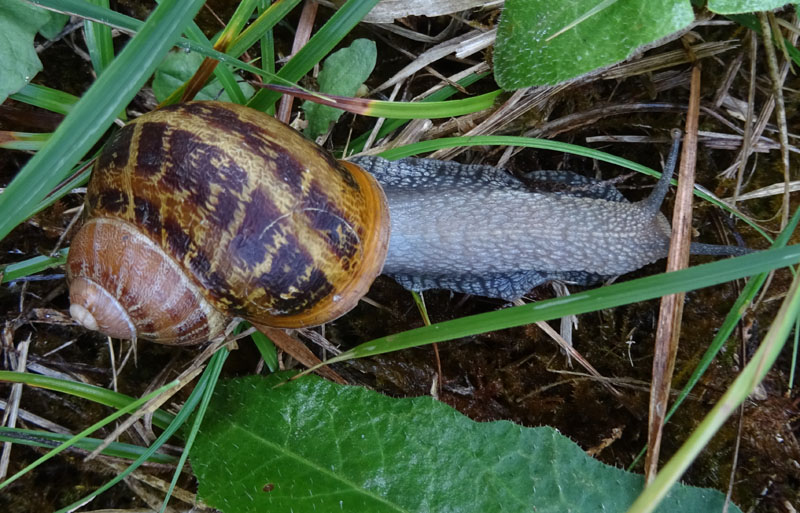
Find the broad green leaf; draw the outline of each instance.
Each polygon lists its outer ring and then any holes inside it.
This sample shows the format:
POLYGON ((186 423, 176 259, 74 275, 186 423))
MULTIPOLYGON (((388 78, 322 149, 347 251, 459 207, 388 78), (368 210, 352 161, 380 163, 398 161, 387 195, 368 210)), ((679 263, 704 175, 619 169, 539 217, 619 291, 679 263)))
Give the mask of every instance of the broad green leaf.
MULTIPOLYGON (((226 513, 263 512, 460 512, 532 512, 543 513, 624 512, 644 487, 642 477, 599 462, 586 455, 577 445, 550 427, 525 428, 507 421, 477 423, 432 398, 392 399, 363 388, 337 385, 314 377, 303 378, 275 387, 287 374, 263 378, 255 376, 219 383, 190 458, 199 482, 199 498, 226 513)), ((722 510, 724 497, 720 492, 677 485, 657 511, 705 512, 722 510)))
MULTIPOLYGON (((326 59, 318 77, 319 91, 322 93, 345 96, 354 96, 360 87, 368 77, 375 67, 377 55, 375 42, 365 39, 357 39, 349 46, 334 53, 326 59)), ((308 122, 305 134, 312 139, 327 132, 331 124, 336 122, 342 114, 342 110, 312 102, 306 101, 303 106, 308 122)))
MULTIPOLYGON (((153 91, 158 101, 162 102, 193 75, 205 58, 200 54, 195 52, 173 51, 166 56, 156 70, 152 85, 153 91)), ((195 100, 219 100, 227 102, 232 101, 218 79, 214 78, 195 96, 195 100)), ((252 86, 247 83, 240 83, 240 87, 247 98, 251 97, 254 91, 252 86)))
POLYGON ((50 11, 46 11, 49 15, 50 19, 39 29, 39 33, 46 39, 51 39, 57 36, 65 26, 69 20, 69 16, 63 14, 50 11))
POLYGON ((745 13, 761 11, 767 11, 779 8, 789 3, 785 0, 709 0, 708 5, 708 9, 713 12, 721 14, 730 14, 745 13))
POLYGON ((4 102, 9 94, 19 91, 43 68, 33 46, 33 41, 37 32, 50 21, 51 17, 47 11, 30 5, 20 0, 4 0, 0 5, 0 61, 2 68, 0 75, 0 103, 4 102))
POLYGON ((498 84, 506 90, 516 89, 535 85, 556 84, 626 59, 642 47, 687 27, 695 19, 690 0, 607 0, 598 5, 597 0, 581 0, 558 2, 543 0, 507 0, 498 28, 495 56, 495 77, 498 84))

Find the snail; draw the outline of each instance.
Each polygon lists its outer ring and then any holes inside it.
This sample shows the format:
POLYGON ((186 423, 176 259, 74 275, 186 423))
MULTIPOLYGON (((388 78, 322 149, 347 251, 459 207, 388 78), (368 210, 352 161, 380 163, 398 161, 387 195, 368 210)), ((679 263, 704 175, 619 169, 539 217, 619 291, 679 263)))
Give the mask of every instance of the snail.
MULTIPOLYGON (((87 193, 87 220, 74 238, 67 261, 72 316, 83 326, 117 338, 142 338, 169 344, 193 344, 219 336, 227 318, 241 317, 258 326, 299 327, 323 324, 348 312, 367 291, 374 278, 383 271, 411 290, 438 288, 507 299, 516 299, 538 284, 555 278, 584 285, 608 276, 627 273, 666 256, 671 226, 659 209, 669 185, 670 168, 648 199, 631 204, 614 187, 567 172, 538 171, 520 180, 495 167, 410 158, 394 162, 372 156, 338 162, 323 149, 270 116, 240 105, 217 102, 191 102, 167 107, 139 117, 114 134, 97 159, 87 193)), ((694 244, 693 253, 740 254, 742 248, 694 244)))

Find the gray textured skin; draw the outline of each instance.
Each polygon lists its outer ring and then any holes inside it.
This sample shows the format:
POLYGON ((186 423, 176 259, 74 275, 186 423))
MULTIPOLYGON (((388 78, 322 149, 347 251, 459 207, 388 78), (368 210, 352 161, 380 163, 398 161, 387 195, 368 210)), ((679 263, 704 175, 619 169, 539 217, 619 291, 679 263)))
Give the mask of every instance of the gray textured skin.
MULTIPOLYGON (((579 284, 592 284, 606 277, 630 272, 667 256, 671 226, 659 208, 669 186, 672 170, 668 168, 649 198, 631 204, 612 186, 568 172, 540 171, 529 173, 523 182, 499 168, 411 158, 391 162, 378 157, 359 157, 351 160, 372 173, 383 186, 388 200, 391 218, 391 239, 383 271, 411 290, 438 288, 510 300, 518 298, 539 284, 556 279, 579 284)), ((742 250, 725 246, 692 245, 694 253, 737 254, 742 250)))

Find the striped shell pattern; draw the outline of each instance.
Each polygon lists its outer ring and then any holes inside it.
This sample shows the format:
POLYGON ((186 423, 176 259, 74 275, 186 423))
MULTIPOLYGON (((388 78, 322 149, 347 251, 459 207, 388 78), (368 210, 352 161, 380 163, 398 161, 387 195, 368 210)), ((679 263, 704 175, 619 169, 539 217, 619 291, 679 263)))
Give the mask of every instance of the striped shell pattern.
POLYGON ((279 327, 312 326, 332 320, 351 309, 381 271, 388 241, 389 216, 383 192, 373 178, 355 165, 333 159, 326 151, 268 115, 238 105, 215 102, 193 102, 167 107, 140 117, 115 133, 97 160, 87 193, 87 222, 74 239, 67 264, 72 315, 84 325, 118 338, 144 338, 164 343, 183 344, 202 342, 220 334, 228 317, 238 316, 257 324, 279 327))

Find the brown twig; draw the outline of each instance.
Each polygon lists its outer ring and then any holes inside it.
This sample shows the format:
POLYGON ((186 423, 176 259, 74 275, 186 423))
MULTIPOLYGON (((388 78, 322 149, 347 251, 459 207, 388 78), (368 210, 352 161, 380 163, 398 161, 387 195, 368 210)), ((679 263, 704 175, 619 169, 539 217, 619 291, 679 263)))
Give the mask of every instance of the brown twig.
POLYGON ((619 398, 623 395, 611 385, 602 374, 593 367, 590 362, 583 357, 583 355, 576 350, 557 332, 544 321, 537 321, 536 325, 557 343, 572 358, 573 358, 607 389, 611 394, 619 398))
MULTIPOLYGON (((19 412, 19 408, 23 387, 23 383, 15 383, 12 387, 2 424, 9 428, 15 428, 19 412)), ((19 344, 17 350, 15 371, 20 372, 26 372, 28 350, 30 346, 31 338, 29 334, 27 339, 19 344)), ((13 444, 10 442, 4 442, 0 457, 0 480, 5 479, 10 461, 10 456, 13 444)))
POLYGON ((736 185, 733 196, 733 205, 735 206, 739 199, 744 176, 745 168, 750 154, 752 150, 752 131, 753 127, 752 118, 754 110, 756 78, 756 70, 757 44, 754 32, 750 31, 750 69, 747 108, 745 113, 744 130, 742 141, 741 156, 739 166, 737 172, 737 178, 736 185))
MULTIPOLYGON (((284 330, 270 327, 251 322, 254 326, 271 340, 278 347, 290 355, 296 360, 307 367, 311 368, 322 363, 320 359, 300 341, 287 334, 284 330)), ((341 384, 347 384, 346 380, 327 366, 322 366, 315 371, 320 375, 334 382, 341 384)))
MULTIPOLYGON (((650 483, 655 477, 657 470, 664 422, 677 350, 685 294, 681 293, 662 297, 656 339, 656 347, 653 364, 648 433, 648 449, 645 465, 646 482, 650 483)), ((684 144, 682 149, 675 209, 672 222, 672 236, 667 265, 667 271, 682 269, 688 266, 691 226, 692 193, 694 184, 694 172, 696 157, 700 96, 700 66, 697 62, 692 70, 691 89, 686 124, 684 144)))
MULTIPOLYGON (((291 52, 291 56, 296 53, 307 43, 311 36, 318 7, 318 3, 314 0, 306 0, 303 7, 295 35, 291 52)), ((293 97, 289 95, 284 95, 281 99, 275 117, 279 120, 288 124, 291 119, 291 113, 293 101, 293 97)))
MULTIPOLYGON (((761 11, 758 15, 762 31, 763 44, 767 60, 767 65, 772 85, 772 91, 777 108, 776 119, 779 130, 779 140, 781 144, 781 153, 784 175, 785 187, 782 204, 781 221, 781 228, 785 227, 788 222, 790 207, 790 191, 789 186, 790 178, 789 171, 788 132, 786 120, 786 114, 783 93, 783 81, 785 76, 781 75, 773 43, 773 32, 766 13, 761 11)), ((777 37, 782 38, 779 32, 777 37)))

